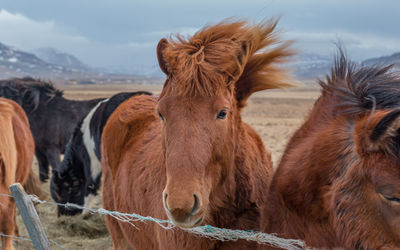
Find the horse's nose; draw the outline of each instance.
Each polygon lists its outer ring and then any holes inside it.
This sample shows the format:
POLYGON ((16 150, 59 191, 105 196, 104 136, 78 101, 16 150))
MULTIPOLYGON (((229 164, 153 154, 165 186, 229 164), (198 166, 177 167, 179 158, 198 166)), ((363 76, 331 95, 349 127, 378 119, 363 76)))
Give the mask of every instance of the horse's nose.
POLYGON ((167 210, 176 222, 184 222, 190 217, 194 215, 199 211, 200 207, 200 201, 197 194, 193 194, 192 199, 186 199, 183 197, 169 197, 167 193, 165 193, 164 198, 164 202, 166 210, 167 210))

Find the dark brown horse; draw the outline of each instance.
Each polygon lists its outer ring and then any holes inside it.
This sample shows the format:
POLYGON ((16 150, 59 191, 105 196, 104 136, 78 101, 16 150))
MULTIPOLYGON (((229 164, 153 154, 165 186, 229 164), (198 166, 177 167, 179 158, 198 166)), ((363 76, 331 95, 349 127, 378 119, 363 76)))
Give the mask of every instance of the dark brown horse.
MULTIPOLYGON (((164 219, 169 218, 178 227, 189 228, 206 224, 224 228, 247 229, 258 229, 258 208, 266 194, 272 171, 270 156, 256 132, 241 120, 240 112, 252 93, 262 90, 289 86, 286 73, 275 65, 294 53, 288 47, 290 43, 281 43, 274 31, 277 22, 262 23, 258 25, 249 25, 244 22, 224 22, 204 29, 187 39, 179 36, 174 40, 161 39, 156 50, 160 66, 167 78, 159 98, 148 96, 132 97, 118 107, 109 119, 104 129, 102 140, 103 190, 103 204, 106 209, 124 212, 132 212, 164 219)), ((225 243, 197 237, 179 229, 166 231, 153 224, 138 224, 139 229, 106 216, 107 225, 112 237, 114 248, 119 249, 130 246, 136 249, 212 249, 232 247, 232 243, 225 243)), ((237 247, 247 248, 256 246, 244 241, 233 243, 237 247)))
POLYGON ((309 246, 320 248, 330 248, 339 247, 347 249, 389 249, 400 248, 400 119, 400 75, 390 72, 390 67, 356 67, 348 61, 341 51, 329 76, 325 82, 321 81, 322 95, 316 103, 307 120, 291 139, 271 183, 269 196, 266 200, 261 228, 270 233, 276 233, 281 237, 304 239, 309 246))
MULTIPOLYGON (((32 180, 33 173, 31 171, 31 167, 34 154, 34 143, 32 135, 29 128, 29 122, 22 108, 15 102, 4 98, 0 98, 0 194, 8 194, 10 185, 16 182, 23 184, 27 184, 28 180, 32 180)), ((12 235, 17 234, 17 228, 15 222, 15 203, 13 199, 5 196, 0 196, 0 232, 7 235, 12 235)), ((13 249, 11 238, 5 237, 1 237, 2 245, 2 249, 13 249)), ((35 184, 27 186, 27 192, 32 193, 32 190, 38 190, 38 179, 35 184)))

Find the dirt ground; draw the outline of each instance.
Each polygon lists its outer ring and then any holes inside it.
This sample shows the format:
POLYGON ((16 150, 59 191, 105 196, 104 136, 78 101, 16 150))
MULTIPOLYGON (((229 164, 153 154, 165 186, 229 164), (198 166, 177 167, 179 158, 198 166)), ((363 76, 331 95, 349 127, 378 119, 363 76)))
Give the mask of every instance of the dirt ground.
MULTIPOLYGON (((312 106, 319 94, 318 88, 308 87, 302 87, 285 90, 264 91, 260 93, 256 93, 249 101, 248 105, 243 112, 243 117, 244 121, 250 124, 256 130, 263 140, 265 146, 272 154, 273 161, 276 166, 287 142, 294 130, 301 125, 305 116, 312 106)), ((36 206, 40 219, 49 239, 54 241, 68 249, 91 249, 95 250, 106 249, 112 249, 112 242, 105 225, 103 216, 97 215, 66 217, 57 218, 55 206, 51 205, 40 204, 36 206)), ((157 94, 160 90, 162 86, 138 85, 111 85, 77 86, 59 86, 59 88, 64 89, 64 96, 71 99, 88 99, 100 97, 108 97, 116 93, 126 91, 147 90, 157 94)), ((15 242, 16 249, 33 249, 32 243, 19 240, 15 242)), ((17 221, 21 236, 27 237, 28 234, 20 216, 18 214, 17 221)), ((49 183, 42 183, 42 189, 46 200, 52 201, 49 190, 49 183)), ((101 197, 97 198, 96 207, 101 207, 101 197)), ((38 166, 35 160, 33 168, 38 172, 38 166)), ((61 249, 52 244, 52 249, 61 249)))

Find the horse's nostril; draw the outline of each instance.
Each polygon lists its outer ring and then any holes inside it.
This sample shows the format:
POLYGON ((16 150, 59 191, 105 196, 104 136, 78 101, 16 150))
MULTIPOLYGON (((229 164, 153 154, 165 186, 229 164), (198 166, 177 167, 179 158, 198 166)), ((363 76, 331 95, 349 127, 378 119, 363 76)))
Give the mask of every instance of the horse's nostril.
POLYGON ((168 195, 169 194, 165 193, 164 198, 164 203, 167 210, 169 211, 167 200, 168 195))
POLYGON ((194 203, 191 213, 191 215, 195 214, 197 212, 199 205, 199 200, 196 194, 193 194, 194 199, 194 203))

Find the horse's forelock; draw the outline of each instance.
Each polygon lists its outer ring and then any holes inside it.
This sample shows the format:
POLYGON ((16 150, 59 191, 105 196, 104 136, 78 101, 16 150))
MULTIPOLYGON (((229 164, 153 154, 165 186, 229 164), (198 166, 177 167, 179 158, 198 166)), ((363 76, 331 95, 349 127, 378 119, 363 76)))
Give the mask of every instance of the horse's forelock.
POLYGON ((212 96, 217 95, 228 88, 234 88, 230 84, 232 80, 240 75, 243 66, 239 60, 240 53, 243 53, 243 45, 252 40, 253 36, 252 26, 245 26, 245 22, 224 22, 204 28, 188 39, 178 35, 170 39, 170 45, 164 50, 164 57, 170 71, 170 78, 174 80, 172 88, 174 92, 182 95, 201 95, 212 96))
POLYGON ((169 45, 164 48, 163 55, 168 69, 169 85, 164 92, 171 91, 180 95, 195 95, 216 96, 227 89, 233 92, 236 87, 240 91, 247 89, 246 93, 239 93, 244 100, 254 92, 265 89, 286 87, 290 85, 286 72, 279 69, 273 64, 282 62, 288 57, 294 54, 293 50, 289 49, 290 42, 283 43, 276 35, 275 28, 278 20, 270 20, 256 25, 251 25, 243 21, 235 22, 225 21, 213 26, 206 27, 187 39, 178 35, 169 40, 169 45), (268 46, 269 50, 265 51, 268 46))

